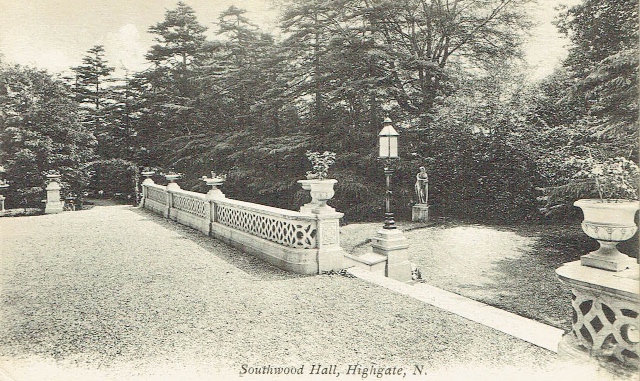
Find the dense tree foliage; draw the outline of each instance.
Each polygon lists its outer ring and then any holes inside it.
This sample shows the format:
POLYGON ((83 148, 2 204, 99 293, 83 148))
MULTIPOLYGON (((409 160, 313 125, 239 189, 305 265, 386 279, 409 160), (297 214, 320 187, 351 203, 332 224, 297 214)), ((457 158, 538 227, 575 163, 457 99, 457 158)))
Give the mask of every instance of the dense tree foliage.
MULTIPOLYGON (((389 115, 400 132, 401 152, 393 182, 397 214, 407 215, 414 200, 413 185, 418 167, 427 165, 431 182, 430 202, 436 214, 496 220, 535 218, 537 187, 560 184, 570 179, 576 168, 564 164, 564 158, 589 152, 634 158, 637 153, 634 136, 637 130, 637 0, 589 0, 561 12, 557 25, 574 43, 562 68, 533 86, 528 84, 521 58, 521 41, 530 24, 526 12, 528 0, 280 0, 280 32, 273 36, 252 23, 244 10, 231 5, 214 20, 199 21, 193 8, 182 2, 165 12, 164 19, 148 28, 156 41, 145 56, 150 68, 115 81, 101 45, 93 46, 78 67, 75 97, 64 98, 73 131, 97 138, 100 165, 87 155, 75 161, 94 171, 95 186, 102 186, 109 170, 126 177, 120 185, 130 184, 133 164, 183 171, 182 187, 205 192, 200 176, 212 170, 229 174, 224 190, 230 197, 293 209, 307 200, 297 181, 310 169, 305 151, 335 151, 338 157, 329 174, 338 180, 332 205, 346 214, 347 221, 379 218, 384 194, 383 164, 377 160, 377 137, 383 118, 389 115)), ((48 124, 37 123, 37 134, 48 124)), ((12 156, 3 155, 1 165, 12 156)))
POLYGON ((560 28, 569 36, 573 44, 565 64, 576 81, 570 95, 585 102, 585 118, 581 122, 588 123, 590 136, 605 150, 620 155, 635 159, 638 153, 636 141, 638 128, 638 1, 620 0, 598 1, 588 0, 567 10, 559 21, 560 28))
POLYGON ((68 85, 45 72, 18 66, 2 66, 0 71, 0 162, 5 168, 11 187, 7 190, 9 206, 15 206, 19 203, 30 206, 41 206, 40 201, 43 197, 44 174, 50 170, 58 170, 62 175, 62 184, 66 189, 81 190, 89 183, 87 173, 82 170, 82 165, 93 158, 93 151, 96 141, 94 136, 81 122, 80 110, 68 85))
POLYGON ((86 128, 93 133, 97 140, 96 153, 101 156, 108 157, 118 156, 124 153, 120 149, 119 131, 122 127, 118 120, 114 120, 114 107, 118 102, 118 93, 114 90, 118 87, 113 86, 114 80, 111 76, 115 67, 110 67, 105 57, 105 51, 103 45, 96 45, 88 50, 82 60, 82 64, 72 69, 75 74, 73 81, 73 90, 75 94, 75 100, 79 103, 81 110, 81 121, 86 128))
POLYGON ((603 161, 617 157, 637 162, 638 156, 637 134, 638 128, 638 0, 612 0, 602 1, 586 0, 582 3, 563 11, 558 20, 558 27, 570 38, 572 45, 562 68, 541 84, 535 102, 537 106, 531 123, 539 129, 536 133, 540 140, 530 139, 532 150, 537 151, 542 169, 542 185, 546 186, 548 195, 552 195, 545 206, 548 210, 566 205, 575 198, 588 196, 591 191, 590 187, 577 189, 566 185, 580 169, 576 164, 584 163, 587 158, 603 161))
POLYGON ((107 92, 105 83, 115 68, 109 67, 104 57, 105 52, 103 45, 96 45, 87 51, 87 55, 83 58, 83 62, 80 66, 72 68, 76 75, 75 84, 76 100, 80 103, 85 105, 87 104, 96 110, 104 106, 107 101, 106 96, 107 92))

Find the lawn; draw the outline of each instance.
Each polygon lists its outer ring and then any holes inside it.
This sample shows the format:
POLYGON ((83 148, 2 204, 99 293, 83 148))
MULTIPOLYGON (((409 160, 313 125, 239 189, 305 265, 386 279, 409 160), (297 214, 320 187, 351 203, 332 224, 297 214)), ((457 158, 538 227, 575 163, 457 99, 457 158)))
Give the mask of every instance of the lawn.
MULTIPOLYGON (((427 224, 419 224, 408 222, 398 222, 399 226, 410 241, 410 259, 420 270, 423 282, 564 330, 571 329, 571 291, 557 279, 554 271, 564 263, 578 260, 580 256, 596 249, 598 244, 583 233, 579 223, 560 223, 554 222, 495 226, 442 220, 427 224)), ((342 246, 351 254, 360 255, 370 250, 366 242, 382 224, 353 224, 342 227, 342 246)), ((620 250, 628 254, 638 252, 637 236, 619 246, 620 250)))

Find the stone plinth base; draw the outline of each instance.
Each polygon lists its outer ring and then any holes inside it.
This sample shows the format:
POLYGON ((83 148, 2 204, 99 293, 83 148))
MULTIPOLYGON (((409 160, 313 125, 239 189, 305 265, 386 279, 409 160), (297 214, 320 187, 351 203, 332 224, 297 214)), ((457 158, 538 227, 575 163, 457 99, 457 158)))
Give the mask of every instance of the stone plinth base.
POLYGON ((384 275, 386 270, 387 257, 383 255, 372 253, 374 252, 370 252, 359 256, 354 256, 349 254, 345 254, 344 258, 346 267, 357 266, 366 269, 366 270, 384 275))
POLYGON ((57 202, 47 202, 45 208, 45 214, 54 214, 63 212, 63 208, 64 204, 59 201, 57 202))
POLYGON ((219 189, 211 189, 207 194, 207 198, 210 199, 222 199, 226 197, 224 193, 219 189))
POLYGON ((385 272, 385 276, 399 281, 406 282, 411 281, 411 264, 409 260, 408 250, 409 242, 400 229, 380 229, 372 239, 372 248, 374 253, 386 256, 387 260, 385 272))
POLYGON ((640 304, 640 276, 638 264, 631 264, 629 269, 618 272, 609 271, 581 265, 581 261, 575 261, 563 265, 555 271, 560 280, 570 286, 574 295, 571 302, 574 312, 572 331, 559 347, 559 357, 578 357, 581 350, 600 365, 605 364, 614 368, 624 367, 638 371, 640 345, 638 336, 640 304))
POLYGON ((60 195, 60 191, 61 187, 57 182, 51 181, 46 188, 47 196, 45 208, 45 214, 49 214, 62 213, 64 205, 61 201, 60 195))
POLYGON ((419 205, 414 205, 412 208, 412 221, 417 222, 428 222, 429 220, 429 207, 428 205, 418 204, 419 205))
MULTIPOLYGON (((588 266, 606 270, 618 272, 629 268, 638 262, 636 259, 622 253, 616 252, 618 253, 607 255, 601 255, 597 252, 594 252, 581 256, 581 265, 588 266)), ((614 246, 618 242, 613 242, 614 246)))

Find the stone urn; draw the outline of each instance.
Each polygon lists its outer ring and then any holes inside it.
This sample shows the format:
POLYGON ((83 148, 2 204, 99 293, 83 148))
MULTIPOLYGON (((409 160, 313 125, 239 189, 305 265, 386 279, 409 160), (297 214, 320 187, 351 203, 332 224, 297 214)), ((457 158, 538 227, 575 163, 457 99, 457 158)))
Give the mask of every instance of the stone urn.
POLYGON ((167 189, 180 189, 179 185, 175 182, 177 180, 181 178, 183 174, 170 172, 170 173, 164 175, 167 181, 169 181, 169 184, 167 185, 167 189))
POLYGON ((217 175, 213 172, 211 172, 211 177, 204 176, 203 175, 201 179, 205 182, 206 185, 211 187, 211 190, 206 194, 210 198, 225 198, 224 193, 218 188, 223 184, 226 179, 226 175, 217 175))
POLYGON ((336 211, 335 209, 327 205, 327 201, 331 199, 335 195, 334 186, 338 181, 334 179, 314 179, 310 180, 298 180, 304 190, 309 190, 312 199, 311 202, 306 204, 301 207, 300 211, 304 213, 312 213, 317 214, 336 211))
POLYGON ((581 208, 585 217, 581 225, 583 230, 588 236, 597 240, 600 245, 599 249, 581 257, 581 264, 597 268, 613 271, 621 271, 627 268, 637 260, 618 251, 616 247, 618 243, 629 239, 636 233, 635 214, 640 206, 639 201, 621 200, 580 199, 573 204, 581 208))
POLYGON ((141 175, 145 177, 143 184, 152 184, 154 183, 152 179, 150 178, 156 173, 147 168, 145 168, 142 172, 141 170, 141 175))

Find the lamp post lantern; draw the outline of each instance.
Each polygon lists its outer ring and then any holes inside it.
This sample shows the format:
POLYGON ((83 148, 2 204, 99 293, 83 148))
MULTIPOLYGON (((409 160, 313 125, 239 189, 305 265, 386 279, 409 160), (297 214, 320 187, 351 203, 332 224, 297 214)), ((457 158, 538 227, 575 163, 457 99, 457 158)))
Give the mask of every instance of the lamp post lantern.
POLYGON ((394 219, 394 215, 391 209, 391 200, 392 192, 390 188, 390 179, 393 173, 393 169, 391 166, 391 160, 398 158, 398 133, 393 126, 390 118, 386 117, 383 123, 383 128, 379 134, 379 158, 384 159, 385 161, 385 165, 384 172, 386 180, 385 211, 385 222, 383 228, 386 229, 397 229, 394 219))

